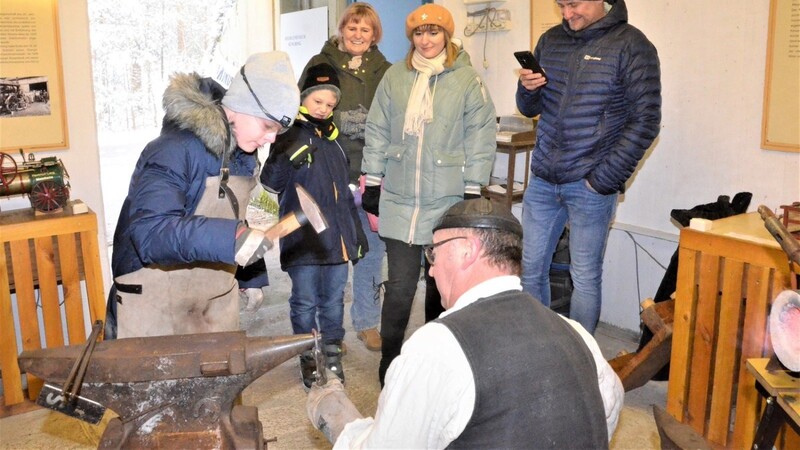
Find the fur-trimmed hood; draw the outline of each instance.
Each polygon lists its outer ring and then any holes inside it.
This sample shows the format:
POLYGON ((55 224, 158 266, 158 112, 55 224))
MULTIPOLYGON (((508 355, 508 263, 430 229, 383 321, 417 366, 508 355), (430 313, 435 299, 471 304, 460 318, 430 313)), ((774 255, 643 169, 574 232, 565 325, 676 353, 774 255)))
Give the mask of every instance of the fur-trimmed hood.
POLYGON ((165 113, 163 126, 190 131, 202 141, 208 151, 220 158, 225 153, 226 145, 229 153, 236 147, 236 141, 231 131, 220 101, 226 92, 223 87, 210 78, 202 78, 196 73, 176 73, 170 77, 170 82, 164 93, 162 101, 165 113))

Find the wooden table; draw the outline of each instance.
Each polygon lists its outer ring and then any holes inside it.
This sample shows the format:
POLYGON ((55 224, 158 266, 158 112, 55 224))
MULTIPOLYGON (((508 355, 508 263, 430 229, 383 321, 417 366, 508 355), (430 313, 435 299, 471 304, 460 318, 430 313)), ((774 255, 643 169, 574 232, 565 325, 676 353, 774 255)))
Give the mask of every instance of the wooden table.
POLYGON ((535 139, 529 140, 506 142, 497 142, 497 153, 508 154, 508 165, 505 192, 497 192, 490 190, 486 186, 482 190, 482 195, 489 199, 502 202, 509 208, 516 202, 521 201, 525 190, 529 184, 530 166, 530 153, 534 150, 535 139), (516 155, 525 153, 525 171, 523 187, 521 190, 514 190, 513 186, 515 179, 516 155))
MULTIPOLYGON (((81 214, 74 214, 70 203, 61 212, 37 216, 32 209, 14 210, 0 213, 0 368, 2 372, 3 395, 0 407, 20 404, 26 400, 17 358, 21 351, 81 343, 85 342, 89 325, 98 319, 105 319, 105 297, 99 253, 97 215, 91 211, 81 214), (19 328, 15 323, 12 307, 14 301, 18 312, 19 328), (89 323, 84 320, 84 308, 88 308, 89 323), (11 279, 12 272, 15 298, 12 298, 11 279), (17 336, 21 337, 22 349, 17 347, 17 336), (62 321, 66 326, 66 342, 62 321), (44 330, 44 336, 40 336, 40 329, 44 330)), ((28 398, 35 399, 41 386, 41 380, 27 376, 28 398)), ((0 408, 4 414, 15 412, 0 408)))
POLYGON ((769 308, 774 298, 790 285, 790 273, 787 256, 765 228, 759 214, 754 212, 713 221, 711 230, 705 232, 685 228, 680 232, 679 259, 670 374, 667 397, 667 411, 677 420, 690 426, 713 445, 729 448, 746 448, 753 442, 756 424, 762 407, 752 376, 746 369, 746 359, 768 357, 773 354, 767 334, 769 308))
POLYGON ((800 377, 793 376, 783 367, 770 367, 771 358, 752 358, 747 360, 747 370, 755 377, 758 384, 761 388, 760 392, 766 399, 766 405, 760 419, 753 442, 753 449, 771 449, 782 426, 794 424, 795 429, 800 429, 800 406, 798 398, 800 394, 800 377))

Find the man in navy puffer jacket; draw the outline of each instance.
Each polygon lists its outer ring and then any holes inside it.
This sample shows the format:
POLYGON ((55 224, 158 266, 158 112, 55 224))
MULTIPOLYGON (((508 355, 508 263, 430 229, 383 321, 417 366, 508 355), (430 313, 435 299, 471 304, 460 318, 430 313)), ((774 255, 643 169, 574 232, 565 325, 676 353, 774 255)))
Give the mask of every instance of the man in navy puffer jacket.
POLYGON ((544 76, 526 69, 520 71, 516 100, 519 111, 530 118, 539 114, 536 143, 531 165, 532 180, 524 195, 523 211, 524 241, 522 282, 524 289, 546 305, 550 305, 549 270, 554 249, 566 223, 570 226, 570 270, 574 286, 570 316, 593 334, 600 316, 602 267, 609 226, 615 211, 618 197, 646 151, 658 134, 661 119, 660 68, 656 49, 643 33, 627 23, 627 11, 624 0, 605 0, 570 1, 556 0, 565 20, 541 35, 534 52, 545 72, 544 76))

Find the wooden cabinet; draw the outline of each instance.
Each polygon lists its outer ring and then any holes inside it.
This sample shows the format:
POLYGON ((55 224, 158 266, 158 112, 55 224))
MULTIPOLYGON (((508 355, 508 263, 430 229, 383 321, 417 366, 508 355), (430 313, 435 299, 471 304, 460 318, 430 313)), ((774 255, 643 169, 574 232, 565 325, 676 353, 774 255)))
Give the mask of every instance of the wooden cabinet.
MULTIPOLYGON (((35 215, 32 209, 17 210, 0 213, 0 325, 0 366, 2 370, 3 398, 2 405, 15 405, 25 401, 20 371, 17 358, 20 351, 85 343, 87 327, 97 319, 105 320, 105 298, 99 254, 97 215, 91 211, 81 214, 73 214, 71 203, 62 212, 45 215, 35 215), (15 322, 12 306, 18 312, 18 326, 15 322), (17 336, 21 336, 22 348, 17 347, 17 336)), ((28 380, 28 397, 35 400, 42 383, 31 376, 28 380)))
MULTIPOLYGON (((788 258, 765 228, 758 213, 748 213, 714 221, 712 230, 704 232, 685 228, 680 233, 679 260, 670 373, 667 398, 667 410, 676 419, 689 425, 715 446, 730 448, 750 448, 763 402, 755 388, 755 379, 746 369, 746 359, 772 356, 767 327, 770 306, 775 296, 790 285, 790 272, 788 258)), ((800 442, 795 431, 787 430, 784 438, 795 444, 800 442)))

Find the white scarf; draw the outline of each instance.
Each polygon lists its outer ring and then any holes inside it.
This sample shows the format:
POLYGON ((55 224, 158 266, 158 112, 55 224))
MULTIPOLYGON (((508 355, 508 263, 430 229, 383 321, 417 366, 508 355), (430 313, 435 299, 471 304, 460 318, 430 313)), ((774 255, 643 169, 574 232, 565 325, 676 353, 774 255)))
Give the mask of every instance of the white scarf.
POLYGON ((405 116, 404 128, 403 130, 405 134, 417 136, 421 134, 425 124, 431 121, 433 117, 433 94, 430 89, 429 85, 430 77, 444 72, 444 63, 446 59, 446 53, 444 50, 438 55, 431 59, 424 58, 416 49, 412 56, 412 65, 417 72, 408 103, 405 116))

